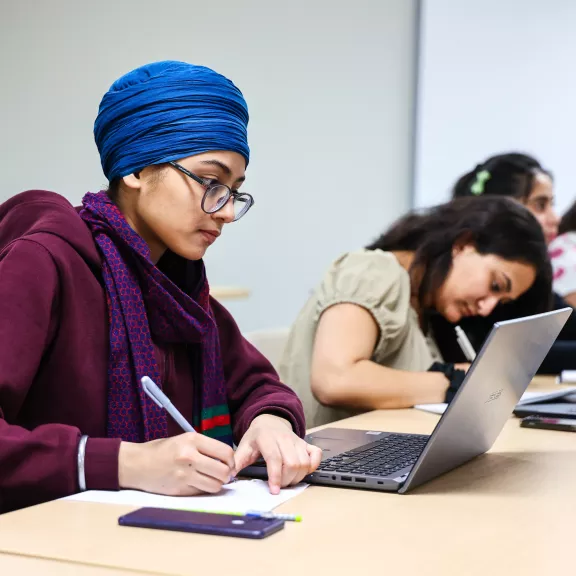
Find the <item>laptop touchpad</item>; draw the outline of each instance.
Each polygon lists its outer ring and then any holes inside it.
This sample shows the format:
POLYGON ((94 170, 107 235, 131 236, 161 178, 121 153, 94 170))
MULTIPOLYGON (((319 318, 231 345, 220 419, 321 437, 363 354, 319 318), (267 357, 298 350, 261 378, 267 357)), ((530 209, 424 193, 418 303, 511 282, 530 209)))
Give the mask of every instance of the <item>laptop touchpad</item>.
POLYGON ((306 441, 322 449, 323 453, 323 459, 331 457, 343 452, 350 450, 374 441, 377 437, 367 435, 366 431, 339 429, 330 428, 307 435, 306 441))

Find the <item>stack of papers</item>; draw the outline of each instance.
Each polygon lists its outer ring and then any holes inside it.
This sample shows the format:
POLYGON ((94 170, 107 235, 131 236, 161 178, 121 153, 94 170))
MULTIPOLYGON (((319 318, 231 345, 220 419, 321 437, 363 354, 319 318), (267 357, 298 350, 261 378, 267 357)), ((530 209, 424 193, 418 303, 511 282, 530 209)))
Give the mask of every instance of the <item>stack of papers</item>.
POLYGON ((268 512, 304 491, 308 485, 303 483, 293 487, 282 489, 278 495, 271 495, 267 482, 260 480, 241 480, 225 485, 219 494, 187 497, 176 497, 159 495, 130 490, 112 491, 87 491, 67 497, 66 500, 146 507, 168 508, 210 512, 231 512, 244 514, 251 510, 262 512, 268 512))
MULTIPOLYGON (((557 399, 559 399, 576 392, 576 387, 572 387, 550 392, 535 392, 531 391, 525 392, 518 403, 518 406, 527 404, 531 404, 550 401, 557 399)), ((447 405, 446 403, 439 403, 437 404, 424 404, 413 406, 417 409, 437 414, 443 414, 446 409, 447 405)))

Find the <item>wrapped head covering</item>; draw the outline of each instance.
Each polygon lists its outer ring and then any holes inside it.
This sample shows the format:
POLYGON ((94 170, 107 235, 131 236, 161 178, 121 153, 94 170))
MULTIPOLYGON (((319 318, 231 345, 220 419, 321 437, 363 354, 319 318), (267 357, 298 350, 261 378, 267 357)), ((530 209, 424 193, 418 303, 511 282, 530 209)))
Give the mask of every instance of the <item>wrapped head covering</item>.
POLYGON ((237 152, 243 156, 248 164, 249 150, 247 139, 248 109, 242 93, 230 80, 208 68, 177 61, 163 61, 146 65, 132 71, 115 81, 102 99, 94 126, 94 136, 100 155, 103 171, 109 181, 138 171, 149 165, 159 164, 210 151, 220 150, 237 152))

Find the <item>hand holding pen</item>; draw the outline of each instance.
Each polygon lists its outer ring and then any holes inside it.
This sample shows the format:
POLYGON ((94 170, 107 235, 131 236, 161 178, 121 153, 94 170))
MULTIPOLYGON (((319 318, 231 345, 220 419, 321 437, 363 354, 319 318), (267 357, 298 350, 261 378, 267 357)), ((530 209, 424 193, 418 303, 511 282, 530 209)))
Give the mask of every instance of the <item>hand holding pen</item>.
MULTIPOLYGON (((145 392, 159 407, 165 409, 177 424, 181 427, 184 432, 196 432, 193 427, 176 408, 166 395, 162 391, 148 376, 142 378, 141 382, 145 392)), ((236 480, 232 474, 230 481, 236 480)))
POLYGON ((149 378, 145 377, 143 383, 145 391, 158 405, 163 407, 186 432, 178 436, 141 443, 121 442, 119 457, 119 482, 121 488, 135 489, 159 494, 188 496, 203 493, 218 493, 224 484, 229 482, 234 473, 234 451, 230 446, 207 436, 194 432, 193 428, 177 410, 162 392, 149 378))

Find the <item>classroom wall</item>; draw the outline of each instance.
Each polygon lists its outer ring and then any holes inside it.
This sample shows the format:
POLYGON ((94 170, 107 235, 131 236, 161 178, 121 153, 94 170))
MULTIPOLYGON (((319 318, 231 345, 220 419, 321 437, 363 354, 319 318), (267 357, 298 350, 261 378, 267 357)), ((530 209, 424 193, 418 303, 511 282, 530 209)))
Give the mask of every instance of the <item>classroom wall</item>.
POLYGON ((576 2, 567 0, 423 0, 420 44, 415 189, 415 206, 433 205, 449 198, 449 190, 457 176, 469 170, 486 157, 508 150, 524 150, 537 156, 555 175, 558 210, 563 211, 576 199, 573 135, 576 129, 574 106, 576 99, 576 77, 574 73, 576 2))
POLYGON ((253 291, 251 299, 229 305, 244 330, 289 324, 330 261, 343 251, 364 245, 409 207, 412 151, 417 0, 358 0, 353 3, 340 0, 293 0, 281 4, 264 0, 157 1, 99 0, 95 2, 72 0, 3 0, 0 4, 0 68, 1 72, 0 153, 3 174, 0 201, 29 188, 51 189, 78 203, 84 192, 105 186, 91 129, 101 96, 118 76, 150 60, 179 59, 210 66, 231 77, 244 92, 251 111, 249 134, 252 153, 245 189, 254 195, 256 204, 244 221, 230 225, 206 258, 211 284, 242 285, 253 291))

